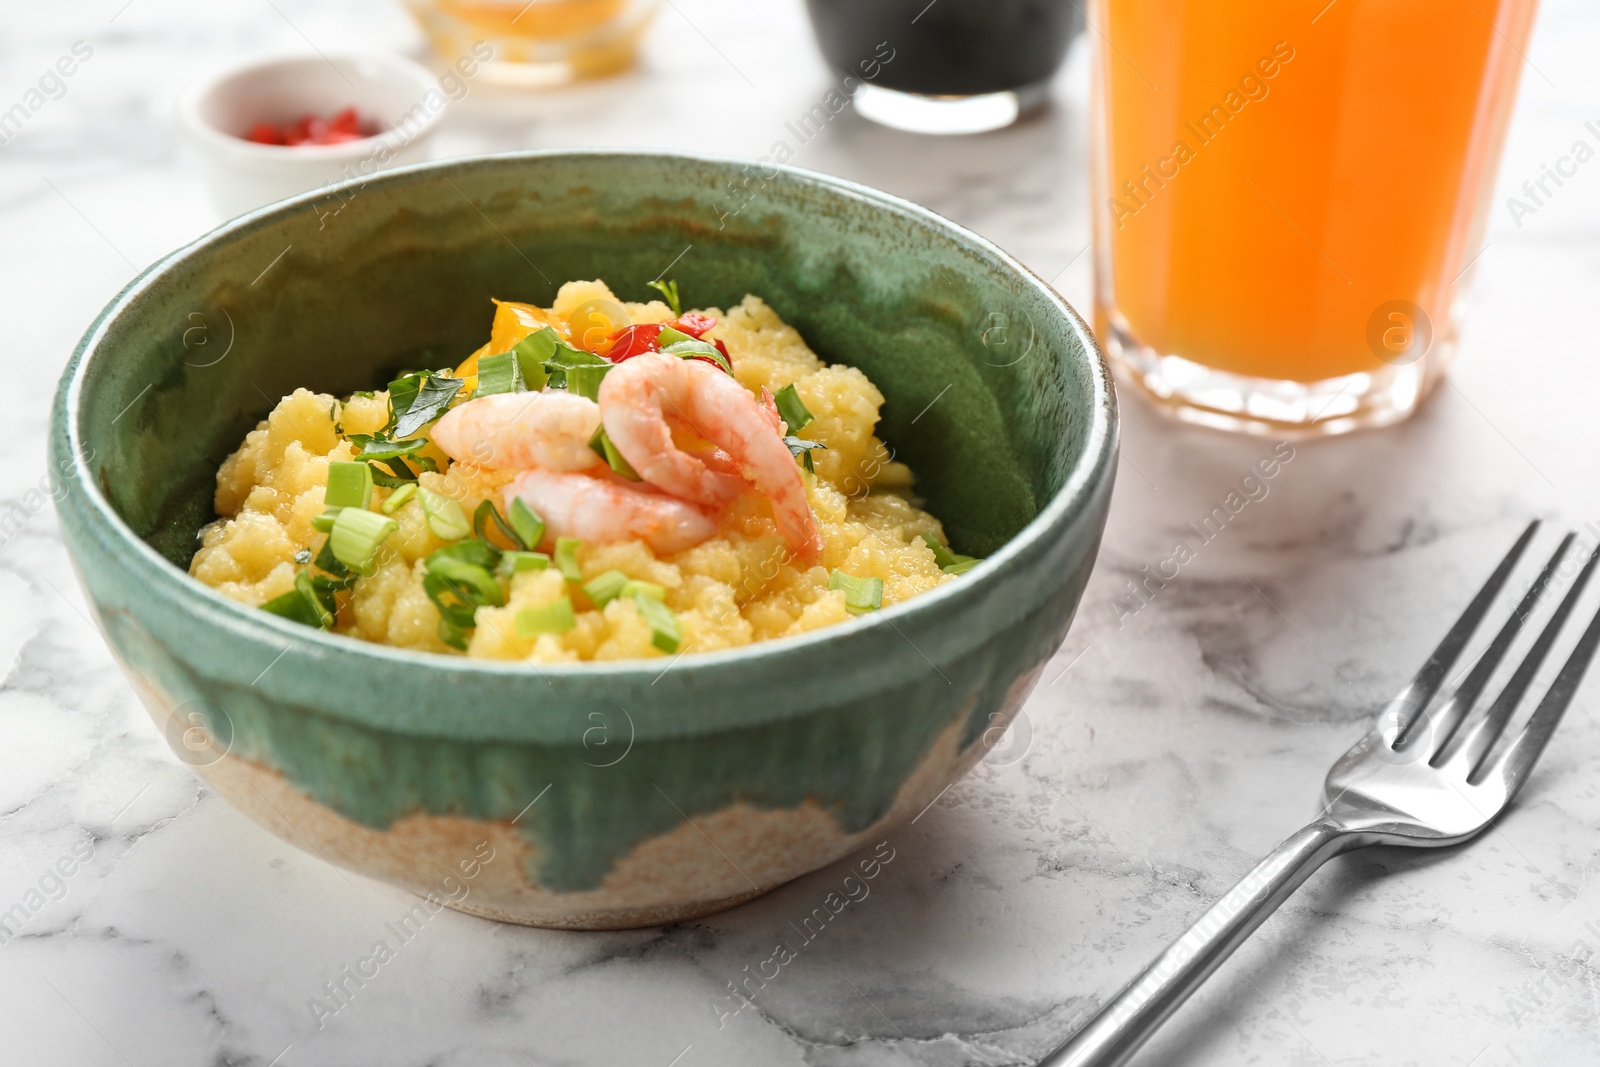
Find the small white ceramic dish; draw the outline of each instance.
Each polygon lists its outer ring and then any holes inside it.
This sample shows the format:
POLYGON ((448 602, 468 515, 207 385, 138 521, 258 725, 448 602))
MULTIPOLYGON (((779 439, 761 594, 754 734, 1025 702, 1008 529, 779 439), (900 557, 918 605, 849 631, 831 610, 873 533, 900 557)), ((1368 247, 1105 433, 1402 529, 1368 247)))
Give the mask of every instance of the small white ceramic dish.
MULTIPOLYGON (((448 102, 434 75, 418 64, 393 54, 370 54, 256 56, 229 66, 188 88, 179 105, 179 122, 198 160, 213 199, 223 216, 234 216, 272 202, 353 178, 368 177, 396 166, 428 160, 428 143, 448 102), (382 131, 372 137, 340 144, 292 147, 254 143, 244 138, 256 123, 285 124, 309 112, 328 117, 352 105, 365 120, 377 122, 382 131)), ((331 193, 327 211, 337 211, 339 199, 331 193)))

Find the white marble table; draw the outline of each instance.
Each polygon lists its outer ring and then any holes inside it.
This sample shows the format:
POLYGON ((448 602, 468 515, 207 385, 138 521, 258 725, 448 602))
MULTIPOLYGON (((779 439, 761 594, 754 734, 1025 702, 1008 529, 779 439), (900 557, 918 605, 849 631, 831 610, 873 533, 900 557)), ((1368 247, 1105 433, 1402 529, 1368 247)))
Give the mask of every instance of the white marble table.
MULTIPOLYGON (((746 1010, 720 1030, 712 1005, 839 876, 822 871, 730 913, 662 930, 578 935, 505 927, 446 912, 320 1031, 307 1002, 409 904, 402 892, 340 872, 266 834, 213 796, 166 749, 85 618, 48 507, 37 508, 49 394, 73 343, 102 304, 140 267, 215 222, 170 120, 175 93, 207 65, 253 47, 420 46, 399 10, 380 2, 88 0, 10 10, 0 48, 0 110, 80 39, 94 55, 0 152, 0 359, 6 386, 0 512, 20 502, 29 516, 0 542, 0 909, 37 901, 20 933, 0 946, 0 1062, 10 1065, 474 1065, 1023 1064, 1042 1054, 1314 807, 1318 779, 1373 705, 1408 674, 1527 516, 1540 513, 1600 538, 1595 359, 1593 312, 1600 271, 1600 163, 1591 163, 1519 227, 1502 201, 1600 120, 1600 11, 1585 0, 1549 0, 1536 29, 1467 340, 1452 381, 1413 423, 1392 431, 1300 448, 1269 489, 1136 615, 1115 609, 1125 582, 1167 555, 1183 524, 1212 509, 1269 445, 1174 427, 1126 396, 1124 464, 1104 550, 1075 627, 1008 745, 892 841, 898 855, 882 879, 746 1010)), ((1588 686, 1517 809, 1470 849, 1440 855, 1369 850, 1334 862, 1272 920, 1141 1055, 1140 1064, 1560 1064, 1593 1062, 1600 1043, 1600 860, 1600 680, 1588 686)), ((534 146, 678 146, 755 157, 829 88, 795 1, 673 0, 656 29, 648 68, 613 83, 528 101, 475 93, 451 113, 439 155, 534 146)), ((794 160, 909 196, 1000 242, 1086 307, 1089 288, 1083 138, 1084 64, 1076 54, 1047 114, 1004 134, 932 141, 871 128, 846 112, 794 160)))

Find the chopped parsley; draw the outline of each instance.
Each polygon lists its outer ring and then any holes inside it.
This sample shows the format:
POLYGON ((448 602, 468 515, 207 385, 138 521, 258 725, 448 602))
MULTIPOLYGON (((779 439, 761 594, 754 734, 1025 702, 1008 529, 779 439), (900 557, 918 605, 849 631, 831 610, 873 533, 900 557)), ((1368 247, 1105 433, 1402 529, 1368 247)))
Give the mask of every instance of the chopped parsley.
POLYGON ((407 438, 442 415, 464 386, 464 380, 437 374, 421 373, 405 375, 389 383, 390 420, 385 429, 396 438, 407 438))

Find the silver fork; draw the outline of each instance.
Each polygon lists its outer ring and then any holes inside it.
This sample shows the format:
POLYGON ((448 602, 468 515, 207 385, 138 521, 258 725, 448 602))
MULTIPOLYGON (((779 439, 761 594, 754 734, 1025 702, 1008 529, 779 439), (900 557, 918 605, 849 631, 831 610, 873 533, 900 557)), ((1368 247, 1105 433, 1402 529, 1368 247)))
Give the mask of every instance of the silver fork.
POLYGON ((1324 810, 1242 879, 1069 1040, 1042 1060, 1040 1067, 1113 1067, 1124 1063, 1233 951, 1317 868, 1338 853, 1375 844, 1436 847, 1461 843, 1477 835, 1505 809, 1525 782, 1572 699, 1600 641, 1600 613, 1590 623, 1521 732, 1495 758, 1489 759, 1600 559, 1597 546, 1520 665, 1487 710, 1473 714, 1481 694, 1522 627, 1543 596, 1575 536, 1569 533, 1466 677, 1432 715, 1426 712, 1450 671, 1503 588, 1539 525, 1537 520, 1527 528, 1410 683, 1378 713, 1365 735, 1333 765, 1324 784, 1324 810))

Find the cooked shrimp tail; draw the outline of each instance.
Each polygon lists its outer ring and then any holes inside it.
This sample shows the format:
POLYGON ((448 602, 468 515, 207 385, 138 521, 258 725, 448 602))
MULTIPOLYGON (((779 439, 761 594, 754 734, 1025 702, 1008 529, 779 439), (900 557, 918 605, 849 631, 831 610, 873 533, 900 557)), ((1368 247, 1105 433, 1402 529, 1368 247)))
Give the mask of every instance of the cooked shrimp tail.
POLYGON ((716 522, 703 510, 695 505, 611 476, 531 469, 521 473, 506 487, 504 501, 508 511, 513 499, 520 498, 546 521, 548 541, 562 535, 593 542, 643 540, 659 555, 672 555, 707 540, 717 532, 716 522))
POLYGON ((601 417, 611 442, 645 481, 671 495, 708 506, 726 503, 747 483, 770 500, 778 527, 791 551, 809 561, 820 551, 821 541, 800 471, 767 409, 738 382, 709 363, 660 354, 634 356, 608 373, 599 389, 601 417), (725 458, 680 449, 673 438, 674 425, 687 430, 720 449, 725 458), (738 469, 738 478, 725 470, 730 464, 738 469))
POLYGON ((603 462, 588 444, 600 424, 600 407, 586 397, 554 390, 539 392, 505 393, 476 398, 454 408, 436 422, 431 438, 452 459, 492 469, 512 470, 536 467, 551 471, 577 471, 591 468, 603 462))
MULTIPOLYGON (((680 448, 673 436, 674 425, 716 445, 721 444, 711 427, 732 413, 715 411, 713 404, 701 404, 693 394, 693 379, 684 372, 695 362, 668 355, 652 353, 634 357, 610 371, 602 382, 599 395, 602 421, 613 444, 645 481, 675 496, 709 506, 722 505, 737 496, 745 487, 739 474, 709 464, 710 450, 694 452, 680 448)), ((751 404, 751 397, 736 383, 709 365, 705 367, 751 404)))

